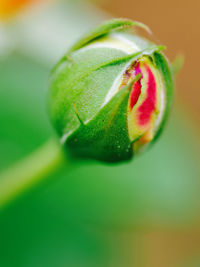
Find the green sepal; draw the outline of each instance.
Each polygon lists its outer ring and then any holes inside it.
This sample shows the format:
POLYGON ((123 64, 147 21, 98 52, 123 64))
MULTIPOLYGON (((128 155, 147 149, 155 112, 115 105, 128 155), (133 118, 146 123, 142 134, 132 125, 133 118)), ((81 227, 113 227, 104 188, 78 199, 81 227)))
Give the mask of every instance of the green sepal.
POLYGON ((118 31, 128 29, 134 26, 136 26, 144 29, 148 32, 151 33, 150 29, 144 24, 139 22, 121 18, 122 19, 114 19, 107 21, 102 24, 98 26, 92 31, 87 34, 82 38, 74 45, 70 48, 67 54, 68 55, 74 51, 75 51, 83 47, 88 44, 92 41, 105 35, 111 32, 112 31, 118 31))
POLYGON ((84 125, 82 124, 79 128, 66 142, 67 147, 73 156, 84 158, 90 158, 99 160, 107 162, 116 162, 124 160, 130 160, 133 156, 133 151, 130 139, 128 134, 127 115, 127 109, 129 96, 133 83, 140 78, 138 74, 132 82, 122 88, 100 111, 88 124, 84 125))
POLYGON ((166 123, 172 105, 174 92, 174 81, 173 74, 171 70, 171 68, 167 60, 163 54, 156 52, 155 52, 153 56, 157 69, 159 70, 163 78, 165 89, 166 94, 165 101, 165 109, 162 120, 161 125, 160 123, 159 127, 156 132, 153 140, 152 143, 156 141, 162 132, 166 123))
MULTIPOLYGON (((77 118, 76 113, 77 109, 81 119, 86 118, 83 109, 85 105, 84 100, 90 100, 86 97, 91 90, 91 98, 96 92, 96 87, 97 77, 94 77, 94 72, 98 73, 98 77, 101 72, 97 70, 105 65, 105 61, 110 63, 113 59, 124 57, 125 53, 119 50, 113 49, 104 49, 93 49, 82 52, 77 51, 72 54, 72 61, 66 60, 58 65, 53 71, 51 76, 49 96, 49 111, 51 119, 58 133, 61 137, 62 142, 80 126, 80 122, 77 118), (81 100, 81 94, 83 97, 81 100)), ((118 74, 117 69, 120 71, 118 66, 113 77, 109 77, 109 72, 107 72, 107 77, 106 84, 110 83, 110 86, 118 74)), ((96 109, 97 111, 105 99, 101 97, 98 102, 93 111, 96 115, 96 109)), ((97 92, 106 94, 105 89, 107 92, 109 88, 102 88, 104 84, 101 79, 100 83, 102 90, 97 92)), ((93 100, 93 105, 87 107, 86 112, 91 114, 94 104, 93 100)), ((121 68, 125 65, 127 63, 122 63, 121 68)), ((110 71, 115 68, 112 66, 110 71)))

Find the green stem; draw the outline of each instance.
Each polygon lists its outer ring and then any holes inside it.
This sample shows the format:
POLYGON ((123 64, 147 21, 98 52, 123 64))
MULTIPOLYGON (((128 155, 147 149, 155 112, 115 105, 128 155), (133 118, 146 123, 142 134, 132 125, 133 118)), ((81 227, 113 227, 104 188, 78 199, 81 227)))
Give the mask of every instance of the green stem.
POLYGON ((0 174, 0 209, 12 200, 31 187, 42 180, 43 180, 52 172, 59 168, 63 165, 65 161, 65 157, 61 147, 56 141, 50 140, 45 144, 30 155, 9 169, 0 174))

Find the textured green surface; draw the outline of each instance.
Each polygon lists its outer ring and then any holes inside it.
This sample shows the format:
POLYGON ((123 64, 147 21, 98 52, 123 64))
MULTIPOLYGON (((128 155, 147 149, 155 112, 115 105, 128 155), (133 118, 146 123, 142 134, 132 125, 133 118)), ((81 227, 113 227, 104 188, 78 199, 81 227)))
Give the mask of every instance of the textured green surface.
POLYGON ((109 32, 116 31, 125 30, 130 29, 136 26, 144 29, 148 32, 150 32, 150 29, 145 25, 143 23, 130 20, 121 18, 122 19, 115 19, 107 21, 98 26, 92 31, 87 34, 81 39, 73 46, 70 48, 68 53, 66 54, 69 54, 74 51, 77 50, 86 45, 93 40, 101 37, 104 35, 108 34, 109 32))
MULTIPOLYGON (((107 233, 111 230, 133 232, 139 228, 145 229, 154 226, 165 229, 188 226, 192 228, 192 224, 199 221, 199 176, 200 172, 198 159, 199 147, 191 126, 177 110, 176 108, 162 137, 153 148, 133 161, 125 164, 111 165, 100 164, 96 162, 85 161, 78 165, 69 173, 64 169, 54 175, 46 182, 20 198, 2 213, 0 215, 0 266, 7 267, 13 267, 46 266, 50 267, 61 266, 106 266, 113 256, 119 260, 121 254, 109 246, 110 238, 107 233)), ((0 165, 2 169, 28 154, 48 139, 54 133, 48 119, 45 108, 49 70, 19 55, 12 55, 7 61, 0 64, 0 124, 0 165)))
POLYGON ((98 71, 103 64, 107 61, 113 60, 117 57, 121 57, 126 54, 118 50, 110 49, 93 49, 85 52, 74 53, 71 57, 71 61, 67 60, 57 67, 56 71, 53 72, 51 84, 50 101, 50 112, 52 120, 54 123, 56 128, 61 136, 68 133, 71 133, 78 128, 80 124, 75 111, 77 111, 79 115, 84 122, 86 121, 96 114, 105 98, 108 90, 116 77, 127 62, 123 62, 117 66, 107 66, 106 71, 98 71), (104 85, 101 81, 104 74, 106 77, 106 82, 104 85))
POLYGON ((133 82, 126 86, 119 91, 101 110, 95 117, 91 122, 86 125, 82 124, 80 128, 70 137, 68 141, 68 145, 71 151, 75 154, 78 149, 78 155, 83 157, 87 154, 89 158, 100 159, 103 161, 114 161, 112 162, 120 161, 125 159, 129 160, 132 156, 132 147, 129 139, 127 127, 127 116, 126 114, 129 96, 132 86, 133 82))

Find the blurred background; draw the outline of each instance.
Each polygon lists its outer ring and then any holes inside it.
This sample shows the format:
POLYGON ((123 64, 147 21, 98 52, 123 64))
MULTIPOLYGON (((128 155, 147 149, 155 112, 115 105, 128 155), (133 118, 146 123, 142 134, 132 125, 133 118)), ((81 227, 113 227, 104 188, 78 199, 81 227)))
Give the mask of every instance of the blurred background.
POLYGON ((82 0, 0 0, 0 170, 3 170, 32 152, 55 134, 47 117, 46 98, 50 70, 73 42, 90 29, 103 20, 113 17, 125 17, 140 21, 148 25, 153 31, 153 40, 167 46, 167 54, 172 61, 179 52, 185 56, 185 64, 177 79, 177 87, 173 111, 164 134, 153 148, 130 163, 115 165, 106 165, 95 162, 87 162, 79 163, 68 171, 66 166, 13 202, 5 209, 0 212, 0 267, 7 267, 105 267, 187 267, 200 267, 200 163, 199 159, 200 143, 199 139, 200 127, 199 53, 200 41, 200 21, 199 16, 200 4, 198 0, 183 1, 175 0, 162 1, 154 0, 96 0, 90 1, 82 0))

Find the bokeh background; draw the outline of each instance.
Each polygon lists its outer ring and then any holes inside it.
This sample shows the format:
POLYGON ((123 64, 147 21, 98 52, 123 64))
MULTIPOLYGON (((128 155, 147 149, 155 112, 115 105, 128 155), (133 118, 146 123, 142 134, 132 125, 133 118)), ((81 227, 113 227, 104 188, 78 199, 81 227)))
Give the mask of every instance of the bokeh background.
POLYGON ((167 127, 162 137, 153 148, 130 163, 115 165, 106 165, 95 162, 79 162, 69 170, 67 165, 14 201, 5 209, 0 212, 0 267, 93 267, 97 266, 104 267, 200 267, 200 163, 199 159, 200 107, 199 73, 200 21, 199 16, 200 4, 198 0, 183 1, 175 0, 162 1, 154 0, 97 0, 93 1, 79 0, 54 1, 50 0, 0 0, 0 170, 3 170, 32 152, 55 134, 47 117, 46 98, 50 70, 71 44, 79 38, 86 31, 105 19, 113 17, 126 17, 143 22, 151 27, 153 34, 152 39, 167 46, 167 54, 172 61, 178 52, 185 56, 185 64, 177 79, 177 87, 173 110, 167 127))

